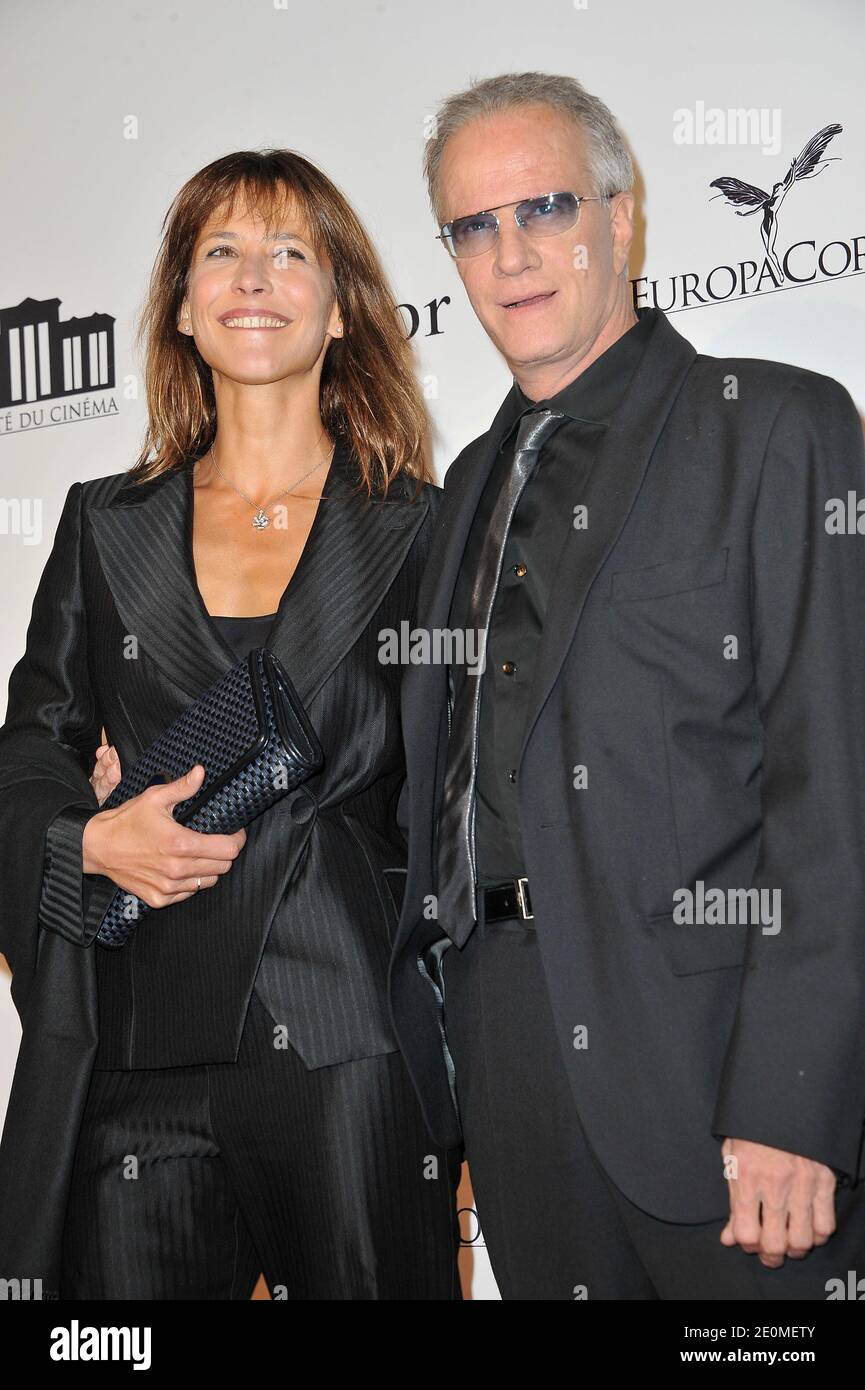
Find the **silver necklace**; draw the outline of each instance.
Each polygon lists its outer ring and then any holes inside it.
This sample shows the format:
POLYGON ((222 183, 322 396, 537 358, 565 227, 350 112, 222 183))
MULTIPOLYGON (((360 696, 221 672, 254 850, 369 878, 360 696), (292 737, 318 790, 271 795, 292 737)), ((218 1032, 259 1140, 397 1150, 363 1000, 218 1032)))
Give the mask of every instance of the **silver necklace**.
POLYGON ((219 466, 212 445, 209 451, 217 470, 229 486, 234 490, 256 510, 252 522, 253 529, 260 530, 270 526, 270 519, 267 513, 267 508, 272 505, 280 497, 290 493, 322 466, 332 455, 335 448, 334 443, 328 456, 320 458, 318 462, 291 486, 279 493, 265 505, 260 506, 256 503, 228 479, 219 466))

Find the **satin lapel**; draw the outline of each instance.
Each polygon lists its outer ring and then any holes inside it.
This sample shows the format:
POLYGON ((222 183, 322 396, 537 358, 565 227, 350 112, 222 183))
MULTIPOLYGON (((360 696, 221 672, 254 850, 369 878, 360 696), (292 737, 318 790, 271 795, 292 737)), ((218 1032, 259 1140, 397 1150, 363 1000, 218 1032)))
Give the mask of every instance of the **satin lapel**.
MULTIPOLYGON (((459 474, 445 492, 436 523, 436 530, 425 567, 417 604, 417 627, 427 632, 447 627, 453 595, 466 542, 484 486, 494 463, 498 448, 518 409, 512 387, 486 434, 461 459, 459 474)), ((403 685, 404 725, 406 736, 406 757, 410 783, 419 790, 424 775, 434 771, 429 758, 434 757, 438 723, 430 714, 438 702, 446 699, 446 667, 439 663, 410 667, 403 685)))
MULTIPOLYGON (((281 600, 267 643, 286 668, 304 703, 313 697, 356 639, 394 579, 428 509, 427 503, 371 502, 354 490, 355 473, 348 452, 338 444, 312 527, 298 566, 281 600)), ((140 486, 124 483, 104 507, 92 509, 93 531, 104 572, 123 624, 171 681, 196 698, 238 660, 205 609, 195 576, 192 547, 193 488, 191 463, 181 468, 140 486)))
POLYGON ((192 554, 192 470, 188 463, 143 485, 124 483, 105 506, 91 509, 92 528, 103 570, 127 634, 133 635, 170 680, 195 698, 237 662, 234 654, 207 613, 196 582, 192 554))
POLYGON ((347 455, 338 447, 308 541, 289 586, 284 593, 267 644, 283 664, 304 703, 310 702, 366 627, 396 577, 429 508, 422 498, 413 504, 401 501, 395 492, 392 500, 370 501, 356 490, 356 474, 347 455))
MULTIPOLYGON (((505 397, 487 433, 461 457, 459 473, 445 489, 417 601, 417 626, 426 632, 446 628, 467 538, 499 446, 519 410, 512 390, 505 397)), ((446 750, 446 729, 441 732, 448 692, 448 667, 432 663, 425 666, 409 666, 402 681, 402 718, 405 737, 406 771, 409 782, 409 818, 413 827, 427 826, 438 782, 439 761, 446 750)))
POLYGON ((660 313, 622 404, 612 419, 579 501, 588 508, 588 528, 570 536, 545 616, 543 632, 528 700, 527 719, 520 755, 521 760, 539 714, 555 682, 573 637, 592 583, 617 540, 633 506, 660 433, 697 353, 660 313))
POLYGON ((446 624, 467 539, 483 490, 495 461, 500 444, 520 411, 513 386, 499 409, 489 429, 469 450, 461 460, 459 473, 453 483, 446 487, 438 522, 436 543, 432 547, 419 600, 419 613, 429 612, 438 626, 446 624))

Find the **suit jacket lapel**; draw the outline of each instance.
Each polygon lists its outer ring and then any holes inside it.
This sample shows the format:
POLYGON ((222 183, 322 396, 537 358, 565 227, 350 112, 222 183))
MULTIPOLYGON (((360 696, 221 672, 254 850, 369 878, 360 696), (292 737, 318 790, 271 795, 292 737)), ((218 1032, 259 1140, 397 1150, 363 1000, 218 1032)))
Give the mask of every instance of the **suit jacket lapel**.
MULTIPOLYGON (((413 506, 400 504, 401 488, 395 484, 393 501, 372 502, 355 490, 356 471, 346 447, 338 443, 312 528, 294 575, 282 597, 268 643, 288 672, 304 703, 316 694, 367 623, 395 577, 429 508, 422 498, 413 506)), ((236 662, 236 656, 205 608, 195 577, 192 547, 193 492, 190 462, 141 486, 125 482, 104 506, 91 509, 93 532, 103 569, 123 624, 170 680, 195 699, 236 662)))
POLYGON ((414 482, 395 483, 386 501, 371 501, 356 489, 357 474, 347 454, 338 447, 307 543, 292 580, 282 598, 268 644, 285 667, 305 704, 314 697, 366 627, 396 577, 429 509, 423 497, 412 505, 403 500, 405 492, 412 493, 414 482))
POLYGON ((208 615, 195 580, 192 552, 191 463, 142 484, 126 481, 103 506, 90 510, 92 529, 105 577, 126 630, 172 682, 195 698, 230 666, 237 663, 232 650, 208 615))
MULTIPOLYGON (((502 404, 489 430, 461 456, 459 472, 444 494, 418 597, 417 626, 426 632, 446 628, 463 553, 481 494, 495 460, 497 451, 519 408, 513 387, 502 404)), ((430 718, 430 711, 447 698, 447 668, 440 663, 409 667, 405 675, 402 692, 407 768, 412 797, 421 795, 421 784, 434 770, 439 720, 430 718)))
POLYGON ((588 528, 571 534, 555 579, 544 621, 544 626, 528 700, 526 725, 520 755, 521 760, 538 716, 554 684, 571 643, 593 581, 614 546, 634 504, 653 450, 697 352, 658 310, 657 320, 623 401, 606 432, 580 500, 588 509, 588 528))
MULTIPOLYGON (((697 354, 692 345, 675 331, 659 310, 656 325, 632 380, 626 398, 609 427, 582 499, 589 508, 589 528, 575 534, 556 577, 556 586, 547 610, 531 691, 522 754, 571 643, 591 585, 614 544, 633 505, 654 448, 674 401, 697 354)), ((458 573, 470 527, 499 446, 519 409, 512 389, 487 432, 462 456, 459 475, 445 493, 419 599, 418 625, 428 629, 446 626, 458 573)), ((446 735, 438 716, 447 697, 446 669, 435 665, 410 668, 403 685, 403 711, 410 798, 409 815, 412 828, 432 836, 432 826, 427 824, 441 778, 446 735)))
POLYGON ((465 451, 459 460, 459 471, 453 482, 448 482, 418 602, 418 615, 435 618, 435 625, 443 625, 447 622, 463 552, 481 495, 495 460, 499 446, 520 410, 513 387, 501 405, 488 431, 465 451))

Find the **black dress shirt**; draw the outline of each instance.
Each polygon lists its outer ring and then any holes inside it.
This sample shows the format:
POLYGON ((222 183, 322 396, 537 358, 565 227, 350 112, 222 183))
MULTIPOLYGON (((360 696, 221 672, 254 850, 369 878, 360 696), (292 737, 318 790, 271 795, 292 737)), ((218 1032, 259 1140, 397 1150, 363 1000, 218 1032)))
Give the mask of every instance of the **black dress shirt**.
MULTIPOLYGON (((477 882, 483 887, 523 875, 517 796, 517 767, 527 714, 526 703, 547 606, 564 544, 574 528, 576 507, 604 434, 640 360, 656 310, 638 310, 638 321, 588 368, 554 396, 535 403, 513 382, 513 418, 481 497, 464 552, 451 610, 450 627, 464 628, 471 582, 496 498, 511 463, 518 422, 528 410, 553 409, 568 417, 544 446, 517 505, 505 546, 501 575, 490 618, 484 675, 467 679, 481 679, 474 829, 477 882)), ((452 672, 455 700, 467 689, 465 672, 452 672)))

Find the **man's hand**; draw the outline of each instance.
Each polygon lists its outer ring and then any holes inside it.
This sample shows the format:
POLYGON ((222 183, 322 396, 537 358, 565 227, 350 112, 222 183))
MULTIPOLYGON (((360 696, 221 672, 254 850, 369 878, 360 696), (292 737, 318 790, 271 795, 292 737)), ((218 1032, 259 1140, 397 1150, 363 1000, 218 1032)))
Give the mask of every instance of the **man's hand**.
POLYGON ((836 1228, 834 1205, 835 1175, 832 1169, 816 1161, 746 1140, 726 1138, 722 1145, 730 1192, 731 1215, 720 1236, 721 1242, 729 1247, 738 1244, 748 1253, 757 1253, 764 1267, 774 1268, 782 1266, 786 1256, 802 1259, 813 1246, 825 1244, 836 1228), (732 1165, 730 1155, 737 1161, 732 1165))

